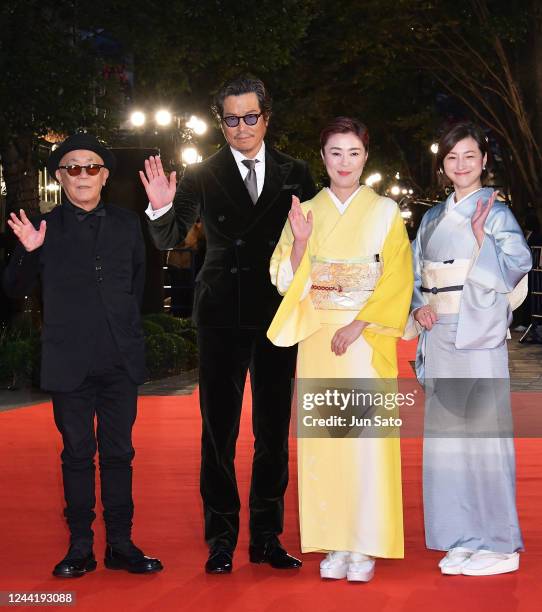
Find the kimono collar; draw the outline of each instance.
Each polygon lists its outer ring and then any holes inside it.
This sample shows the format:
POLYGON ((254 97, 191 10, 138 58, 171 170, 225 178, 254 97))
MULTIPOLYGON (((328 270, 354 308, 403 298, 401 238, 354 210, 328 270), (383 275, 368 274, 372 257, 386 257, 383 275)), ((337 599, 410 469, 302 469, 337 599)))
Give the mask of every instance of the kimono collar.
POLYGON ((349 205, 359 192, 362 186, 360 186, 342 203, 338 197, 335 194, 329 187, 326 189, 332 201, 341 215, 345 212, 349 205))
POLYGON ((485 187, 481 187, 476 189, 463 197, 459 201, 455 202, 455 191, 451 193, 446 202, 446 212, 452 210, 471 197, 475 194, 483 190, 485 187))

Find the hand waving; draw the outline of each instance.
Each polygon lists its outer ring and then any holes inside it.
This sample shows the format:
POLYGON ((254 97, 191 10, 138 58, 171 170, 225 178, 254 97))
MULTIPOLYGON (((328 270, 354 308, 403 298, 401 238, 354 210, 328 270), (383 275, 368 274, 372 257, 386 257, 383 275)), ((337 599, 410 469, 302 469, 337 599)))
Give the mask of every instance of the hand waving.
POLYGON ((155 210, 162 208, 172 202, 174 198, 176 189, 176 171, 170 172, 169 181, 164 172, 161 160, 159 156, 150 156, 148 160, 145 160, 145 172, 139 171, 140 178, 144 186, 152 208, 155 210))
POLYGON ((41 247, 45 239, 46 227, 46 221, 42 220, 38 231, 27 217, 23 209, 20 209, 20 217, 19 219, 15 213, 11 213, 7 223, 12 229, 15 234, 28 253, 41 247))
POLYGON ((484 237, 484 225, 486 220, 498 194, 498 191, 494 191, 488 200, 486 204, 484 204, 481 198, 477 201, 476 209, 471 219, 471 224, 472 230, 479 246, 482 244, 484 237))
POLYGON ((302 211, 299 198, 292 196, 292 204, 288 216, 289 221, 295 241, 301 243, 306 243, 311 235, 313 226, 313 220, 312 211, 309 211, 306 219, 302 211))

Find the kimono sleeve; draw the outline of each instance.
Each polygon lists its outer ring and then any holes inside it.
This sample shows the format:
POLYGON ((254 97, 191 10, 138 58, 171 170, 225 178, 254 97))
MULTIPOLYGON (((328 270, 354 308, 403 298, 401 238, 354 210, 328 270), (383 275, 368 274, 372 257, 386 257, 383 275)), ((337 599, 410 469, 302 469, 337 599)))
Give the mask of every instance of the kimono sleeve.
POLYGON ((368 329, 374 333, 397 337, 402 335, 407 319, 412 297, 414 282, 411 248, 402 218, 397 210, 382 249, 383 272, 375 287, 373 294, 365 304, 356 318, 369 323, 368 329))

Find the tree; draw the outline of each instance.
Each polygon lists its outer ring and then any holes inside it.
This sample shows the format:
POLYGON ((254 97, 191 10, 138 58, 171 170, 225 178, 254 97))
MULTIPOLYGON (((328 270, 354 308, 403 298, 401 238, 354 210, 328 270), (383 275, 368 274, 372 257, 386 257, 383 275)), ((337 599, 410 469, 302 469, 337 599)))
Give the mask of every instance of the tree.
POLYGON ((39 140, 52 131, 62 133, 81 127, 100 127, 107 123, 106 113, 99 110, 111 106, 111 95, 116 88, 104 88, 100 72, 103 63, 96 53, 91 34, 78 29, 78 8, 76 3, 63 0, 8 0, 0 7, 0 27, 3 33, 0 45, 0 98, 2 102, 0 109, 0 153, 6 185, 8 212, 23 208, 32 213, 37 212, 39 203, 37 174, 39 165, 38 152, 39 140))

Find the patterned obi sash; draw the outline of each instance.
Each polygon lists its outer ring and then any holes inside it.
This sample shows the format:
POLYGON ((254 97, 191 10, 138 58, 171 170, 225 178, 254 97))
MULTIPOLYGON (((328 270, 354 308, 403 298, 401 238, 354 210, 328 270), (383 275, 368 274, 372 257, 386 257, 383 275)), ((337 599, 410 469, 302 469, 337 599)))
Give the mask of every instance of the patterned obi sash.
POLYGON ((441 262, 423 261, 422 275, 422 285, 421 290, 429 305, 433 307, 437 314, 457 314, 459 310, 463 286, 469 271, 471 264, 471 259, 457 259, 441 262))
POLYGON ((310 291, 310 297, 315 308, 323 310, 360 310, 369 297, 382 273, 382 262, 379 255, 344 260, 334 260, 315 257, 311 257, 311 277, 312 285, 310 291))

